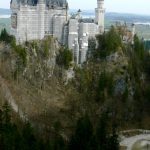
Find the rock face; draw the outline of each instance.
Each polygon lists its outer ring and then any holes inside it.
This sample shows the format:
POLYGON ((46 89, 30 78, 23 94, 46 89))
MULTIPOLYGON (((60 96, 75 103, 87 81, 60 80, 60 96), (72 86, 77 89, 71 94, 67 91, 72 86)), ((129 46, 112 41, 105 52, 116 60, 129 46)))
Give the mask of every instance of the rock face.
POLYGON ((0 95, 3 99, 8 101, 14 111, 20 115, 23 120, 33 120, 30 118, 36 119, 45 114, 45 110, 47 112, 50 110, 54 111, 54 115, 59 112, 60 107, 62 106, 64 101, 61 102, 60 99, 63 100, 63 93, 60 89, 62 88, 58 85, 58 83, 54 74, 53 73, 55 66, 55 59, 59 49, 59 45, 57 41, 51 37, 47 37, 42 40, 34 41, 35 42, 30 42, 26 45, 21 45, 23 46, 18 45, 13 47, 9 47, 3 43, 0 43, 0 95), (25 64, 23 62, 24 58, 26 58, 25 64))
POLYGON ((114 76, 115 81, 114 84, 115 82, 114 89, 115 87, 114 91, 115 96, 116 95, 120 94, 122 95, 125 91, 127 87, 129 88, 127 83, 126 80, 128 77, 128 73, 127 69, 129 64, 128 63, 128 58, 124 55, 122 51, 117 51, 117 52, 110 54, 112 55, 107 56, 106 61, 107 59, 107 70, 110 72, 114 73, 115 77, 114 76))

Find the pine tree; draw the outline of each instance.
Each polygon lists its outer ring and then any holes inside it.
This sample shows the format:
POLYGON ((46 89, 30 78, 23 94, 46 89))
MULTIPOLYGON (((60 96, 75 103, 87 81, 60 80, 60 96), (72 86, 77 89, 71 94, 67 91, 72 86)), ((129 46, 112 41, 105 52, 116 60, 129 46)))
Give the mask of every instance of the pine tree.
POLYGON ((95 138, 96 140, 96 146, 97 148, 95 149, 100 150, 107 150, 108 146, 108 137, 107 124, 107 120, 106 122, 107 118, 107 115, 105 114, 103 114, 99 120, 98 126, 97 126, 95 138))
POLYGON ((91 141, 93 137, 93 128, 88 116, 84 116, 86 117, 81 118, 78 120, 76 128, 75 133, 72 137, 70 141, 69 148, 69 150, 90 150, 91 146, 91 141))
POLYGON ((108 150, 119 150, 119 144, 118 137, 116 129, 117 129, 116 126, 116 124, 113 124, 112 129, 112 136, 111 134, 109 138, 108 141, 109 139, 108 144, 108 150))

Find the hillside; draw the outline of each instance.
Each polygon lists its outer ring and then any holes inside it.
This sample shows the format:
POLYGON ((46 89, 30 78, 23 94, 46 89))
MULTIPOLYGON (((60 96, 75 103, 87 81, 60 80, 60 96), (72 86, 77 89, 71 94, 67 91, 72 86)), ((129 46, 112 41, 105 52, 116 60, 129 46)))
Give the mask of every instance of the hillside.
MULTIPOLYGON (((6 82, 6 83, 10 90, 14 99, 16 100, 17 105, 21 106, 20 110, 24 110, 24 113, 28 116, 32 117, 36 120, 40 115, 42 116, 45 111, 48 113, 46 110, 50 107, 51 107, 51 111, 55 113, 54 109, 58 106, 57 105, 61 107, 61 100, 59 103, 59 99, 64 97, 63 96, 63 90, 58 90, 61 88, 59 84, 56 87, 57 80, 54 78, 49 80, 49 76, 51 76, 55 59, 54 57, 55 53, 57 50, 56 45, 53 45, 53 39, 50 44, 51 44, 48 50, 48 52, 43 53, 41 47, 45 42, 45 44, 48 42, 44 41, 38 45, 35 43, 31 43, 31 45, 28 45, 27 52, 25 53, 21 53, 18 51, 14 51, 9 48, 11 47, 8 47, 1 43, 1 53, 4 53, 6 58, 8 56, 9 58, 3 62, 2 60, 1 63, 1 76, 6 79, 6 82), (38 47, 35 51, 34 47, 38 47), (12 64, 10 67, 9 64, 11 63, 12 64), (56 51, 52 51, 53 49, 56 50, 56 51), (20 75, 17 73, 21 73, 20 75), (39 51, 36 50, 39 49, 39 51), (26 68, 23 67, 26 66, 26 68), (15 78, 15 80, 12 79, 15 78), (25 57, 23 56, 26 55, 25 57), (49 56, 44 56, 47 55, 49 56), (5 71, 8 70, 10 71, 5 71), (52 86, 47 86, 50 85, 52 86), (20 95, 19 97, 17 96, 20 95)), ((46 51, 46 46, 45 49, 46 51)))
MULTIPOLYGON (((150 57, 148 52, 144 51, 144 46, 137 36, 134 37, 134 47, 130 42, 124 43, 120 36, 124 34, 119 27, 112 27, 109 32, 97 36, 98 47, 95 49, 95 41, 90 41, 89 50, 88 61, 80 67, 72 63, 69 50, 59 45, 56 39, 52 37, 47 37, 42 40, 29 41, 21 45, 16 45, 13 37, 3 31, 0 37, 0 82, 1 83, 0 89, 1 105, 6 101, 10 102, 10 100, 16 102, 12 107, 18 106, 17 114, 22 118, 22 115, 28 120, 37 132, 34 133, 39 134, 44 133, 44 138, 49 141, 49 139, 55 139, 57 144, 62 142, 62 137, 64 141, 63 146, 69 147, 72 150, 76 144, 77 149, 88 150, 94 145, 97 149, 102 146, 105 150, 109 150, 111 144, 116 146, 113 150, 118 150, 118 144, 116 131, 120 131, 126 129, 132 129, 137 128, 150 129, 150 112, 149 108, 150 104, 149 100, 150 96, 150 67, 149 63, 150 57), (71 68, 74 73, 74 77, 67 80, 67 74, 71 68), (56 139, 61 135, 61 140, 56 139), (109 141, 109 144, 102 144, 109 141), (112 139, 116 140, 113 144, 112 139), (103 139, 106 135, 107 139, 103 139)), ((60 150, 60 147, 55 149, 60 150)))
MULTIPOLYGON (((113 51, 113 53, 107 54, 107 61, 105 61, 94 63, 90 61, 82 70, 76 66, 74 71, 76 72, 75 79, 64 86, 65 73, 65 69, 56 65, 55 64, 56 55, 58 54, 59 48, 55 41, 51 37, 42 41, 36 41, 29 43, 25 48, 21 46, 13 46, 12 48, 2 43, 0 48, 1 52, 1 66, 0 71, 1 75, 6 81, 6 83, 10 90, 14 98, 22 111, 30 118, 37 120, 41 119, 43 115, 48 115, 49 121, 53 118, 59 118, 59 112, 62 111, 61 115, 70 114, 64 111, 70 111, 70 106, 67 106, 67 102, 70 105, 74 104, 78 106, 78 111, 82 114, 82 104, 87 101, 82 100, 82 96, 87 96, 87 99, 91 99, 91 102, 87 103, 87 108, 92 106, 96 113, 100 108, 95 105, 102 103, 102 107, 109 102, 111 105, 111 102, 119 93, 121 100, 126 91, 129 95, 128 94, 126 98, 134 99, 133 95, 135 87, 134 86, 137 81, 142 76, 142 72, 138 69, 137 71, 135 66, 133 70, 132 65, 136 65, 140 62, 132 62, 132 57, 126 52, 121 48, 117 51, 110 48, 106 52, 113 51), (105 103, 101 102, 101 97, 97 96, 98 93, 96 93, 87 88, 94 85, 93 89, 98 88, 96 84, 103 74, 104 72, 104 80, 109 80, 109 85, 105 84, 109 91, 105 91, 102 96, 107 96, 103 99, 107 99, 105 103), (54 115, 55 117, 49 117, 49 115, 54 115), (110 94, 114 95, 112 99, 110 94), (135 72, 137 75, 134 77, 135 72), (90 104, 94 102, 94 105, 90 104), (128 89, 128 93, 126 90, 128 89), (70 99, 69 97, 73 97, 70 99), (73 101, 77 101, 74 103, 73 101), (105 74, 104 69, 106 72, 105 74), (106 93, 111 92, 113 93, 106 93)), ((95 118, 95 117, 91 114, 95 112, 88 112, 95 118)), ((138 82, 136 87, 140 86, 138 82)), ((96 53, 94 56, 100 55, 96 53)), ((63 121, 67 122, 64 118, 63 121)), ((146 84, 145 83, 139 83, 141 84, 146 84)), ((125 51, 129 51, 128 49, 125 51)), ((105 54, 101 54, 102 56, 105 54)))

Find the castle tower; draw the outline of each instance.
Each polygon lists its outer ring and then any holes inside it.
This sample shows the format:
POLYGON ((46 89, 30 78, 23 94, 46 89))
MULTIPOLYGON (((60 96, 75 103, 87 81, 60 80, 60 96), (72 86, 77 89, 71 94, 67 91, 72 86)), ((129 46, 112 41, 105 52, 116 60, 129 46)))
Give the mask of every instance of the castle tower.
POLYGON ((104 19, 105 11, 104 4, 104 0, 97 0, 97 8, 95 10, 95 23, 98 24, 98 29, 100 34, 101 32, 101 35, 104 31, 104 19))
POLYGON ((79 9, 77 13, 79 19, 81 19, 81 15, 82 11, 79 9))
POLYGON ((46 8, 45 4, 45 0, 39 0, 38 3, 37 8, 38 6, 38 29, 39 34, 38 37, 39 35, 39 39, 43 39, 45 34, 45 6, 46 8))

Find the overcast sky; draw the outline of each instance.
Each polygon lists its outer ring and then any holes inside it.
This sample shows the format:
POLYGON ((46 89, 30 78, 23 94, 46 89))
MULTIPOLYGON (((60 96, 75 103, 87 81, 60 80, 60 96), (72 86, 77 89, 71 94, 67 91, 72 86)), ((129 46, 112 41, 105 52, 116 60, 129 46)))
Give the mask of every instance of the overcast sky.
MULTIPOLYGON (((125 12, 130 13, 145 14, 150 15, 150 0, 105 0, 105 7, 107 12, 125 12)), ((69 7, 74 9, 78 9, 79 8, 83 10, 88 9, 94 9, 96 6, 96 1, 98 0, 68 0, 69 4, 69 7)), ((0 0, 0 8, 9 8, 9 6, 10 0, 0 0)))

